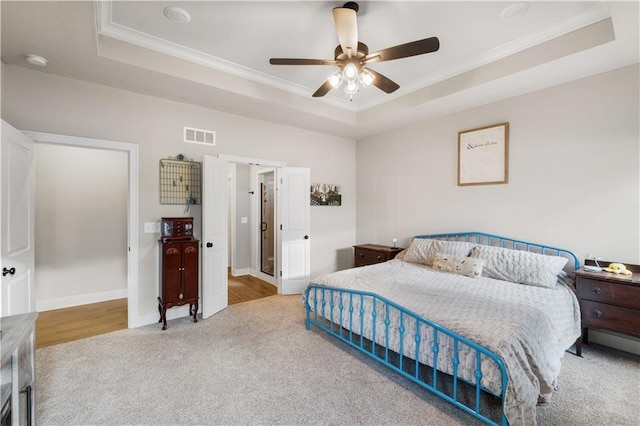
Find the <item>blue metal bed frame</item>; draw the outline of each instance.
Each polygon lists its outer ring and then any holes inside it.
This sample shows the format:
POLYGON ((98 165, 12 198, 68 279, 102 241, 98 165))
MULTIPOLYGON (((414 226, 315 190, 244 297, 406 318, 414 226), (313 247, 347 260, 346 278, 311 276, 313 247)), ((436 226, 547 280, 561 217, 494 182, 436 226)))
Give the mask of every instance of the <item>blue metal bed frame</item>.
MULTIPOLYGON (((508 382, 508 376, 503 361, 493 352, 377 294, 323 286, 311 283, 306 290, 306 329, 310 329, 312 324, 330 333, 349 345, 366 354, 422 387, 430 391, 489 425, 509 425, 503 410, 508 382), (452 372, 450 392, 446 393, 442 388, 438 389, 438 383, 443 381, 438 372, 439 334, 447 336, 453 340, 452 372), (496 395, 481 384, 482 376, 482 361, 489 359, 500 369, 502 383, 500 395, 496 395), (458 375, 459 355, 460 349, 465 346, 475 351, 475 381, 470 381, 458 375), (499 398, 501 415, 500 420, 490 417, 487 409, 481 406, 481 397, 482 391, 499 398), (427 333, 431 333, 433 361, 433 365, 425 366, 419 363, 420 346, 427 333), (416 333, 409 337, 415 341, 415 355, 411 358, 403 357, 405 337, 411 322, 416 333), (462 400, 459 390, 460 382, 474 387, 474 403, 469 403, 462 400), (384 346, 376 342, 376 326, 378 314, 384 317, 384 346), (400 337, 400 346, 397 356, 393 356, 395 352, 389 346, 389 333, 397 331, 400 337), (370 340, 363 337, 365 321, 371 321, 372 335, 370 340), (364 302, 371 302, 372 310, 369 318, 365 318, 364 302), (360 327, 359 332, 353 332, 354 314, 360 327), (398 324, 392 324, 391 319, 395 313, 399 319, 398 324), (430 370, 426 379, 424 376, 424 369, 430 370), (361 308, 354 307, 354 298, 357 305, 361 308), (334 321, 337 315, 340 321, 334 321), (348 317, 346 325, 344 317, 348 317)), ((464 241, 480 244, 566 257, 573 261, 573 272, 579 268, 579 261, 576 255, 569 250, 478 232, 465 232, 424 235, 419 235, 413 238, 424 238, 454 241, 464 241)))

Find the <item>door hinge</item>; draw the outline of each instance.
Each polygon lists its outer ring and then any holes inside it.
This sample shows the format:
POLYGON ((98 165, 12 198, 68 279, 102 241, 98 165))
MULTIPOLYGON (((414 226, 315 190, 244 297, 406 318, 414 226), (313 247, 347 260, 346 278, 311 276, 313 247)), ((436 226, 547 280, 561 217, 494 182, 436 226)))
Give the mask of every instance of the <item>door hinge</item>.
POLYGON ((282 232, 283 228, 283 226, 281 223, 280 225, 280 229, 282 232))
POLYGON ((281 278, 282 276, 282 272, 280 269, 279 274, 281 278))

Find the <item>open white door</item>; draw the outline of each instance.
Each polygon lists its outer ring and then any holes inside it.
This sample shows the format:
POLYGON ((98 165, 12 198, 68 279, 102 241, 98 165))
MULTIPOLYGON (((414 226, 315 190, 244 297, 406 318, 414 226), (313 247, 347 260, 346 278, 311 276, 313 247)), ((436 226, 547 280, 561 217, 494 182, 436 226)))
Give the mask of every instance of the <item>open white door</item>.
POLYGON ((220 311, 228 306, 228 277, 227 273, 228 255, 228 236, 227 189, 226 178, 227 162, 205 154, 203 164, 202 232, 202 317, 207 318, 220 311))
POLYGON ((279 238, 277 258, 277 273, 278 290, 280 294, 299 294, 303 292, 310 279, 310 168, 283 167, 276 169, 277 189, 277 223, 279 223, 279 238))
POLYGON ((35 206, 35 183, 34 144, 32 140, 3 120, 2 127, 0 162, 1 200, 0 212, 1 218, 1 237, 0 266, 2 270, 0 316, 15 315, 35 311, 34 246, 35 206))

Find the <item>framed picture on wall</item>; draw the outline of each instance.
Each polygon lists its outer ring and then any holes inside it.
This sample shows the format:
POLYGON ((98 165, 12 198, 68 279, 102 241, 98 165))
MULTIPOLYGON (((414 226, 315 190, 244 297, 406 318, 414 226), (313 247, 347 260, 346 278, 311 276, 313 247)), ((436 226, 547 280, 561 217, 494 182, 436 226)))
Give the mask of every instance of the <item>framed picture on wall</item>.
POLYGON ((495 184, 506 184, 508 180, 508 141, 509 123, 507 122, 458 132, 458 186, 495 184))
POLYGON ((310 190, 310 202, 311 206, 341 206, 342 202, 341 188, 340 185, 319 183, 312 183, 310 190))

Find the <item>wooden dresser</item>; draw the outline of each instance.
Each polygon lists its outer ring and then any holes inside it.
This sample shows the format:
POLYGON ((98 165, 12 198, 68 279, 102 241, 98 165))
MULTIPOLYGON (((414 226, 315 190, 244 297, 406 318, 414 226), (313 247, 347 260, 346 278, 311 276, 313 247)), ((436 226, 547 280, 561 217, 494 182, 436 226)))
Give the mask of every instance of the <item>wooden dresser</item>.
POLYGON ((368 244, 354 246, 354 267, 357 267, 375 264, 385 262, 392 259, 404 249, 396 247, 397 248, 382 245, 368 244))
MULTIPOLYGON (((625 265, 634 273, 630 275, 622 275, 604 272, 591 273, 581 269, 576 272, 576 279, 577 295, 580 303, 582 326, 582 339, 579 339, 576 345, 576 354, 581 356, 582 343, 588 344, 588 328, 607 330, 632 336, 640 337, 640 266, 634 265, 625 265)), ((603 265, 607 265, 611 262, 599 262, 603 265)))

